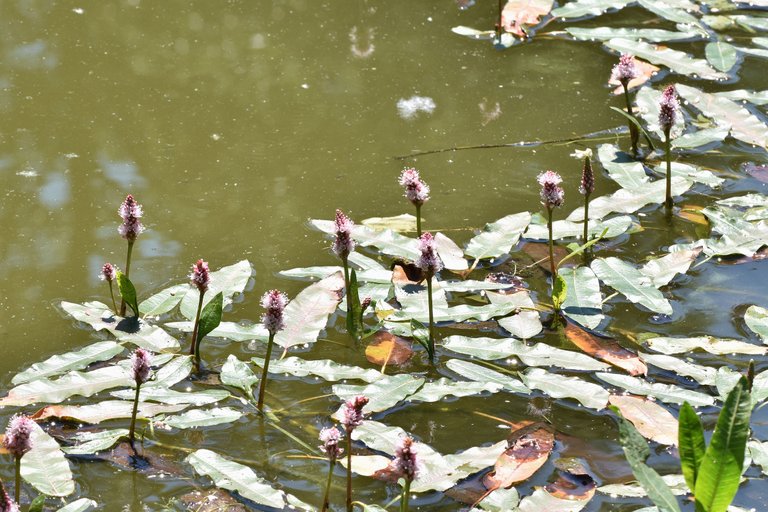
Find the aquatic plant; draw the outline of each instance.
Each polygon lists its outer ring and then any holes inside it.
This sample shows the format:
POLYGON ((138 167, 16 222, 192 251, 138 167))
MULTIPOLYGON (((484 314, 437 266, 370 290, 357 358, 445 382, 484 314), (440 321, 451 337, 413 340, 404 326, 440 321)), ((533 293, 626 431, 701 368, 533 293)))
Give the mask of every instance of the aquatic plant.
POLYGON ((587 149, 583 151, 577 151, 572 155, 583 160, 583 164, 581 180, 579 188, 579 192, 584 196, 584 212, 583 243, 586 244, 589 240, 589 203, 590 197, 595 188, 595 178, 591 163, 592 153, 591 149, 587 149))
POLYGON ((562 286, 562 281, 559 277, 554 254, 553 217, 553 210, 558 207, 562 206, 564 199, 564 192, 561 186, 562 179, 558 173, 549 170, 539 174, 537 180, 542 189, 540 190, 541 204, 546 207, 547 217, 548 243, 550 270, 552 281, 552 296, 555 309, 559 311, 559 301, 555 298, 560 295, 557 290, 562 286))
POLYGON ((658 121, 665 138, 666 183, 666 193, 665 206, 669 209, 673 207, 672 189, 671 150, 671 133, 679 113, 679 103, 674 85, 668 85, 663 92, 659 104, 659 116, 658 121))
POLYGON ((99 276, 100 279, 107 282, 109 287, 110 292, 110 296, 115 314, 119 314, 114 295, 113 282, 116 278, 117 271, 114 266, 110 263, 105 263, 103 266, 99 276))
POLYGON ((20 512, 17 502, 10 498, 4 487, 3 483, 0 480, 0 512, 20 512))
MULTIPOLYGON (((613 67, 610 80, 619 82, 623 88, 627 111, 628 116, 634 119, 632 104, 629 94, 628 87, 629 82, 639 76, 639 72, 635 63, 634 57, 630 54, 622 53, 619 62, 613 67)), ((636 158, 639 154, 638 149, 639 133, 637 125, 629 119, 628 126, 630 135, 632 155, 636 158)))
POLYGON ((262 296, 261 303, 262 307, 266 310, 262 317, 262 324, 269 334, 269 338, 267 344, 267 350, 260 383, 257 407, 259 411, 263 411, 264 399, 268 374, 268 370, 276 333, 284 329, 285 325, 284 315, 285 309, 289 301, 285 293, 274 289, 267 292, 262 296))
MULTIPOLYGON (((143 214, 143 209, 141 205, 137 203, 132 194, 128 194, 118 210, 118 213, 122 219, 122 223, 118 228, 118 232, 123 238, 127 240, 127 251, 124 275, 128 280, 130 277, 130 272, 132 253, 135 242, 137 238, 145 229, 141 221, 143 214)), ((125 317, 126 307, 126 301, 121 298, 121 302, 119 314, 125 317)), ((138 314, 137 310, 134 314, 138 314)))
POLYGON ((429 330, 428 353, 430 361, 434 361, 435 349, 435 330, 433 296, 433 285, 432 281, 436 274, 444 267, 443 263, 438 254, 434 237, 431 233, 427 232, 421 235, 419 239, 419 247, 420 255, 415 265, 422 270, 427 286, 428 309, 429 321, 429 330))
POLYGON ((363 409, 369 402, 369 398, 363 395, 359 395, 345 402, 342 407, 341 418, 341 423, 345 430, 347 441, 347 481, 346 508, 347 512, 353 512, 352 497, 352 434, 354 430, 362 424, 365 416, 363 409))
POLYGON ((321 448, 328 458, 329 464, 328 476, 327 478, 321 510, 322 512, 326 512, 330 506, 329 497, 334 467, 338 457, 343 453, 343 449, 339 445, 341 438, 341 433, 335 426, 323 428, 320 432, 319 438, 322 443, 321 448))
POLYGON ((399 179, 400 185, 404 187, 404 196, 415 206, 416 210, 417 236, 421 237, 422 233, 421 222, 421 207, 429 200, 430 188, 421 178, 419 172, 414 168, 405 168, 401 173, 399 179))
POLYGON ((422 464, 418 454, 418 450, 414 443, 414 439, 410 436, 402 436, 398 441, 395 450, 395 456, 388 469, 394 478, 403 480, 403 488, 401 496, 400 512, 408 512, 409 498, 410 487, 413 481, 418 475, 421 470, 422 464))
POLYGON ((21 482, 21 458, 33 448, 32 437, 33 420, 22 414, 15 414, 8 423, 3 441, 3 447, 14 456, 15 464, 15 501, 19 502, 20 498, 21 482))
POLYGON ((204 296, 210 285, 211 281, 210 273, 208 263, 200 258, 196 263, 192 265, 192 270, 189 276, 191 284, 196 287, 199 293, 198 303, 192 333, 190 347, 190 355, 194 355, 199 364, 200 357, 198 343, 199 324, 204 302, 204 296))
POLYGON ((137 348, 131 356, 131 373, 135 386, 135 394, 131 416, 131 420, 129 432, 129 443, 135 452, 135 427, 140 395, 141 386, 149 380, 152 373, 151 369, 152 363, 152 354, 143 348, 137 348))

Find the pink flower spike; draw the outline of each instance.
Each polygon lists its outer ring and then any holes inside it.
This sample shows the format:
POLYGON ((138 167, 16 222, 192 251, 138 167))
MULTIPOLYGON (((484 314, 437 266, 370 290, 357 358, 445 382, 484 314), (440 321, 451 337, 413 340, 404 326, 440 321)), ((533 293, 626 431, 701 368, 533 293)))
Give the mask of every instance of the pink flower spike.
POLYGON ((196 263, 192 265, 192 271, 189 277, 193 285, 197 287, 201 294, 205 293, 208 290, 211 280, 208 263, 201 259, 199 259, 196 263))
POLYGON ((561 207, 564 201, 564 192, 559 183, 562 183, 562 179, 559 174, 548 169, 546 172, 540 174, 537 179, 542 188, 540 194, 542 204, 548 208, 561 207))
POLYGON ((638 77, 640 73, 639 72, 632 55, 628 54, 622 54, 620 57, 619 63, 612 68, 611 81, 617 81, 626 87, 631 80, 638 77))
POLYGON ((103 266, 101 271, 98 278, 109 283, 113 282, 116 277, 116 268, 110 263, 105 263, 103 266))
POLYGON ((419 173, 415 168, 405 168, 400 175, 399 180, 400 185, 404 187, 404 195, 416 206, 420 206, 429 200, 430 187, 421 180, 419 173))
POLYGON ((123 224, 117 229, 122 237, 130 241, 133 241, 145 230, 140 220, 143 215, 142 207, 136 202, 133 196, 129 193, 121 205, 118 211, 123 220, 123 224))
POLYGON ((0 512, 20 512, 20 508, 12 498, 8 494, 3 485, 0 481, 0 512))
POLYGON ((3 446, 16 457, 19 458, 32 449, 32 444, 31 435, 34 421, 28 417, 22 414, 16 414, 10 420, 6 430, 3 442, 3 446))
POLYGON ((343 449, 339 445, 341 438, 341 432, 335 427, 328 427, 322 429, 319 435, 319 439, 323 444, 321 448, 328 456, 331 461, 335 460, 343 453, 343 449))
POLYGON ((356 244, 352 237, 352 233, 354 226, 354 222, 341 211, 343 210, 337 209, 335 219, 335 233, 336 237, 333 243, 332 248, 333 252, 344 261, 348 258, 349 254, 353 252, 356 244))
POLYGON ((262 317, 262 323, 269 333, 273 335, 284 328, 284 311, 289 301, 285 293, 277 290, 271 290, 262 295, 261 302, 262 307, 266 309, 266 313, 262 317))
POLYGON ((396 446, 395 457, 390 464, 389 468, 395 478, 403 478, 409 481, 413 481, 418 475, 422 467, 418 454, 418 450, 412 437, 408 436, 404 436, 399 439, 396 446))
POLYGON ((674 125, 680 110, 679 102, 674 85, 668 85, 663 92, 659 104, 660 109, 659 116, 659 124, 665 134, 669 133, 674 125))
POLYGON ((131 356, 132 370, 132 375, 138 387, 150 379, 151 372, 152 356, 150 352, 142 348, 137 348, 131 356))
POLYGON ((594 193, 595 185, 594 173, 591 165, 591 161, 589 157, 586 157, 584 160, 581 182, 579 189, 579 192, 583 195, 590 195, 593 191, 594 193))
POLYGON ((368 404, 369 400, 366 396, 359 395, 345 402, 342 411, 342 418, 341 422, 347 431, 349 433, 357 427, 361 425, 364 418, 363 408, 368 404))
POLYGON ((442 261, 437 253, 436 243, 432 234, 428 232, 424 232, 419 239, 419 249, 421 254, 416 262, 416 266, 429 275, 433 275, 442 270, 444 266, 442 261))

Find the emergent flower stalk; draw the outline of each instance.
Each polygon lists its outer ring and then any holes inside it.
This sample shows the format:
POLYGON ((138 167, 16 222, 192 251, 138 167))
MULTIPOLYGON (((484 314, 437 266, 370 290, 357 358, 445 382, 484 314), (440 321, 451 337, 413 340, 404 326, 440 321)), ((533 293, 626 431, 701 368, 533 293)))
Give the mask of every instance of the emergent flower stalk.
POLYGON ((659 114, 659 124, 664 134, 665 138, 666 174, 666 192, 665 205, 667 209, 671 209, 673 205, 671 186, 671 179, 672 175, 671 168, 671 133, 678 116, 680 108, 676 91, 673 85, 669 85, 665 89, 662 94, 659 104, 660 109, 659 114))
POLYGON ((105 263, 99 275, 99 278, 107 282, 109 286, 110 294, 113 306, 113 309, 116 315, 119 314, 114 295, 113 286, 113 282, 116 277, 116 270, 114 266, 110 263, 105 263))
POLYGON ((21 485, 21 459, 23 455, 31 450, 33 446, 31 436, 33 428, 33 420, 22 414, 16 414, 11 418, 7 427, 3 441, 3 446, 15 457, 15 501, 18 503, 20 499, 21 485))
POLYGON ((131 356, 132 370, 132 376, 136 385, 136 389, 131 419, 129 434, 129 442, 135 453, 135 427, 139 401, 140 397, 140 386, 149 380, 151 376, 152 354, 143 348, 137 348, 131 356))
POLYGON ((538 175, 538 182, 541 187, 540 195, 542 205, 547 209, 547 222, 549 237, 549 255, 551 275, 554 283, 557 276, 557 270, 554 257, 553 230, 553 209, 562 206, 564 199, 564 192, 560 184, 563 180, 558 173, 549 170, 538 175))
POLYGON ((343 210, 337 209, 335 219, 335 238, 332 247, 333 252, 341 259, 343 265, 345 285, 345 291, 349 294, 349 269, 348 260, 349 256, 354 250, 356 245, 352 235, 354 224, 352 220, 344 214, 343 210))
POLYGON ((589 240, 589 205, 590 195, 594 192, 595 186, 595 182, 594 173, 591 164, 592 151, 588 149, 585 151, 577 151, 576 155, 583 158, 583 165, 581 181, 579 191, 584 197, 584 215, 583 238, 583 243, 587 243, 589 240))
MULTIPOLYGON (((634 117, 632 106, 628 91, 628 85, 630 81, 639 76, 639 72, 635 63, 634 56, 627 54, 622 54, 618 63, 612 68, 611 80, 617 81, 622 85, 626 102, 628 115, 634 117)), ((629 120, 628 122, 631 140, 632 152, 634 157, 638 158, 638 150, 639 132, 637 126, 629 120)))
POLYGON ((192 265, 192 270, 189 276, 191 284, 197 288, 199 292, 199 300, 192 335, 190 350, 190 355, 194 355, 196 364, 199 369, 200 362, 200 355, 198 338, 200 318, 204 301, 204 296, 210 285, 211 279, 208 263, 200 258, 196 263, 192 265))
POLYGON ((429 355, 430 361, 434 361, 435 345, 434 320, 432 290, 432 279, 443 267, 443 263, 437 252, 435 240, 432 234, 428 232, 421 235, 419 239, 419 244, 420 256, 416 264, 423 272, 427 283, 429 326, 429 355))
POLYGON ((400 185, 404 187, 404 194, 407 199, 412 202, 416 209, 417 236, 421 237, 422 233, 421 226, 421 208, 423 204, 429 200, 430 187, 421 180, 419 173, 415 168, 405 168, 400 175, 399 180, 400 185))
POLYGON ((399 439, 396 446, 395 457, 388 468, 395 479, 404 479, 401 501, 400 512, 408 512, 409 506, 409 496, 411 484, 418 475, 421 469, 421 463, 413 438, 409 436, 404 436, 399 439))
POLYGON ((263 368, 262 377, 260 383, 257 407, 258 411, 263 411, 263 407, 266 384, 268 376, 268 369, 274 342, 274 337, 276 333, 284 328, 284 312, 288 302, 288 298, 283 292, 276 290, 267 291, 262 297, 261 302, 262 307, 266 309, 266 313, 262 317, 262 322, 264 326, 269 333, 268 345, 263 368))
POLYGON ((367 405, 370 400, 366 397, 361 395, 353 398, 346 402, 342 408, 342 418, 341 422, 345 429, 347 440, 347 485, 346 508, 347 512, 353 512, 352 497, 352 465, 351 461, 352 447, 352 433, 354 429, 361 425, 365 415, 362 409, 367 405))
MULTIPOLYGON (((125 277, 130 278, 130 268, 133 248, 136 238, 145 230, 140 219, 143 215, 143 210, 130 193, 125 199, 118 210, 119 214, 123 220, 122 224, 119 226, 118 231, 123 238, 127 240, 128 244, 125 271, 125 277)), ((120 316, 125 316, 126 310, 126 305, 125 301, 121 299, 120 311, 119 312, 120 316)))
POLYGON ((321 448, 327 455, 329 462, 329 468, 321 512, 326 512, 330 507, 329 498, 330 490, 335 463, 338 457, 343 453, 343 449, 338 445, 342 434, 335 426, 322 429, 319 435, 320 440, 322 443, 321 448))

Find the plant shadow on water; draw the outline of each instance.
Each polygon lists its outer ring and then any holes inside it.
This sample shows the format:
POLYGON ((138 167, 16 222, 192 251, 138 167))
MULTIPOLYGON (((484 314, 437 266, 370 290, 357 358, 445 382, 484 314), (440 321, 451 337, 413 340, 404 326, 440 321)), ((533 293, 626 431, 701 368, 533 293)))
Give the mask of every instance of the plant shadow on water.
MULTIPOLYGON (((163 510, 462 510, 575 512, 593 510, 736 511, 766 507, 763 472, 768 471, 768 446, 760 407, 768 397, 768 305, 760 294, 734 306, 727 327, 704 318, 682 322, 702 282, 733 289, 751 277, 725 264, 758 265, 768 240, 768 201, 756 160, 764 160, 768 141, 765 92, 731 88, 756 60, 768 57, 767 19, 746 6, 728 3, 728 11, 707 4, 574 0, 555 7, 553 0, 509 0, 488 13, 466 1, 461 6, 487 30, 456 26, 452 31, 506 49, 460 39, 471 50, 511 59, 532 47, 598 40, 619 59, 600 79, 580 77, 604 85, 610 75, 627 110, 612 107, 588 135, 419 150, 401 159, 418 162, 423 174, 409 164, 387 176, 390 188, 400 187, 416 213, 355 221, 335 204, 320 205, 336 217, 308 221, 337 259, 333 264, 281 270, 278 277, 309 282, 286 293, 268 287, 261 299, 261 322, 233 322, 243 295, 254 287, 255 265, 246 259, 210 270, 206 260, 196 258, 188 280, 162 289, 142 272, 145 213, 162 233, 162 202, 127 195, 119 209, 119 234, 128 242, 124 273, 111 263, 97 262, 107 286, 93 302, 61 302, 56 306, 81 327, 76 350, 52 355, 14 375, 0 405, 14 413, 3 441, 9 462, 2 475, 27 510, 115 510, 125 496, 112 496, 96 481, 108 462, 118 469, 111 482, 131 481, 135 507, 163 510), (528 155, 576 152, 555 172, 544 165, 509 193, 509 200, 534 197, 538 180, 541 202, 535 210, 506 214, 478 229, 443 222, 448 186, 430 169, 430 157, 506 150, 528 155), (610 12, 633 9, 637 27, 593 26, 618 21, 610 12), (736 172, 721 163, 727 158, 752 171, 736 172), (721 282, 731 274, 742 281, 721 282)), ((428 96, 411 96, 419 105, 398 102, 405 123, 433 122, 443 106, 428 96)), ((714 312, 729 303, 714 292, 695 308, 714 312)), ((504 120, 499 104, 490 117, 482 100, 482 127, 504 120)), ((369 50, 352 52, 355 59, 376 59, 372 27, 369 50)), ((220 258, 238 252, 239 240, 212 251, 220 258)), ((348 174, 341 183, 343 195, 359 186, 348 174)), ((251 36, 252 50, 265 50, 261 33, 251 36)), ((5 490, 0 507, 16 510, 5 490)), ((307 261, 331 259, 306 251, 307 261)), ((303 81, 299 88, 309 95, 315 86, 303 81)), ((444 18, 439 37, 450 38, 444 18)), ((184 273, 174 259, 172 277, 184 273)), ((176 41, 181 56, 189 41, 176 41)), ((357 46, 357 24, 349 38, 357 46)), ((139 71, 152 64, 135 60, 139 71)))

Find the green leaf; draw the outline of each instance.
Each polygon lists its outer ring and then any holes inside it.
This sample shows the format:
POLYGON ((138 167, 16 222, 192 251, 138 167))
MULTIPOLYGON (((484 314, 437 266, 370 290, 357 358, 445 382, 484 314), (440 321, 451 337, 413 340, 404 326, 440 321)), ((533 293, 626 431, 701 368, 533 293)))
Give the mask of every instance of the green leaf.
POLYGON ((706 59, 718 70, 723 72, 727 72, 736 64, 737 58, 737 52, 733 45, 722 41, 718 41, 708 43, 705 48, 706 59))
MULTIPOLYGON (((59 418, 91 424, 97 424, 106 420, 131 418, 134 402, 125 400, 107 400, 90 405, 76 406, 69 405, 47 406, 36 413, 36 419, 40 420, 48 418, 59 418)), ((150 418, 158 414, 164 414, 178 412, 189 406, 185 405, 175 405, 155 404, 140 402, 137 417, 142 418, 150 418)))
MULTIPOLYGON (((253 385, 259 381, 259 377, 254 374, 249 365, 239 359, 231 353, 222 367, 220 377, 222 384, 240 389, 245 393, 247 397, 253 398, 253 385)), ((285 363, 285 361, 280 362, 285 363)))
POLYGON ((532 494, 523 498, 515 512, 540 512, 544 511, 551 512, 578 512, 584 509, 592 498, 592 492, 582 496, 582 495, 562 497, 556 494, 550 493, 546 487, 535 489, 532 494))
POLYGON ((457 271, 464 271, 469 268, 469 264, 465 258, 462 249, 452 240, 441 232, 437 232, 434 236, 436 250, 446 269, 457 271))
POLYGON ((179 429, 185 429, 201 427, 212 426, 236 421, 242 417, 242 412, 233 408, 225 407, 202 410, 196 409, 177 415, 164 417, 156 420, 171 427, 179 429))
POLYGON ((658 0, 639 0, 639 5, 663 18, 675 23, 691 25, 695 26, 701 30, 704 35, 706 35, 705 29, 701 24, 697 18, 693 16, 690 12, 700 13, 699 5, 685 0, 678 0, 673 2, 658 0))
POLYGON ((623 418, 616 409, 619 423, 619 436, 627 459, 635 476, 646 491, 649 497, 662 512, 680 512, 680 508, 674 495, 656 471, 645 464, 645 460, 649 456, 650 451, 645 440, 637 431, 632 424, 623 418))
POLYGON ((357 279, 356 271, 352 268, 349 281, 349 287, 346 291, 347 312, 346 321, 347 330, 351 334, 353 338, 358 339, 362 336, 363 332, 362 311, 359 294, 359 287, 357 279))
MULTIPOLYGON (((218 327, 209 333, 208 336, 216 338, 221 338, 239 342, 257 340, 267 342, 269 334, 261 323, 243 324, 232 322, 221 322, 218 327)), ((171 322, 164 324, 164 327, 178 330, 189 333, 193 331, 194 323, 190 321, 184 321, 182 322, 171 322)))
MULTIPOLYGON (((314 376, 330 382, 350 379, 355 380, 362 380, 369 383, 378 380, 383 376, 379 371, 371 369, 364 369, 359 367, 340 364, 328 359, 320 360, 307 360, 297 357, 290 357, 283 359, 270 360, 269 373, 283 373, 299 377, 314 376)), ((264 362, 263 358, 254 357, 253 360, 256 365, 263 368, 264 362)))
POLYGON ((698 471, 706 449, 703 427, 697 414, 687 401, 682 406, 679 413, 678 441, 678 445, 682 471, 689 489, 695 489, 698 471))
POLYGON ((598 16, 609 10, 619 10, 631 3, 631 0, 577 0, 568 2, 561 6, 552 10, 551 15, 556 18, 562 18, 566 19, 579 18, 586 16, 598 16))
POLYGON ((392 376, 386 376, 372 383, 363 386, 342 384, 337 384, 332 387, 333 393, 346 401, 356 396, 363 395, 369 398, 369 402, 363 409, 364 413, 380 412, 388 409, 405 400, 425 384, 425 379, 411 376, 410 374, 399 374, 392 376))
POLYGON ((631 115, 623 110, 618 108, 612 105, 610 108, 621 115, 639 129, 643 135, 652 152, 656 150, 655 146, 651 138, 645 128, 638 120, 634 115, 631 115))
MULTIPOLYGON (((634 230, 637 226, 631 217, 622 215, 613 217, 603 220, 590 222, 588 233, 592 237, 602 235, 606 238, 613 238, 634 230)), ((558 220, 553 222, 553 240, 559 240, 565 238, 581 237, 583 234, 583 215, 579 222, 572 220, 558 220)), ((546 224, 546 220, 542 218, 540 224, 536 218, 530 225, 525 234, 525 239, 548 240, 549 236, 546 224)))
POLYGON ((273 340, 277 345, 287 349, 293 346, 314 343, 327 324, 329 316, 335 312, 340 301, 341 293, 344 287, 343 275, 339 272, 325 278, 311 285, 300 292, 287 306, 284 313, 285 323, 285 329, 278 332, 273 340))
POLYGON ((495 382, 461 381, 455 381, 443 377, 435 381, 427 382, 416 392, 411 395, 407 398, 409 402, 437 402, 448 396, 453 396, 458 398, 476 395, 486 392, 495 393, 499 391, 503 386, 495 382))
POLYGON ((93 454, 110 448, 116 444, 120 439, 129 437, 129 429, 114 429, 112 430, 105 430, 93 432, 80 432, 75 434, 74 439, 79 443, 74 446, 62 448, 64 452, 70 455, 78 455, 93 454))
POLYGON ((564 268, 559 270, 559 277, 564 280, 568 293, 562 305, 564 314, 586 328, 591 329, 596 329, 604 318, 602 311, 602 298, 599 281, 594 273, 589 267, 582 266, 577 268, 564 268))
POLYGON ((227 459, 212 451, 202 449, 194 452, 187 457, 186 461, 191 464, 197 473, 211 478, 216 486, 225 489, 238 492, 241 496, 258 504, 282 510, 290 503, 300 510, 309 511, 314 510, 314 508, 304 504, 296 498, 272 487, 263 479, 256 475, 254 471, 248 467, 227 459))
MULTIPOLYGON (((225 267, 211 273, 211 282, 204 298, 203 307, 220 292, 223 294, 223 307, 230 305, 234 297, 244 292, 254 273, 249 260, 243 260, 235 264, 225 267)), ((199 293, 195 287, 188 285, 189 290, 183 297, 180 304, 180 313, 189 320, 194 320, 196 315, 199 301, 199 293)))
POLYGON ((744 315, 744 319, 746 324, 753 332, 757 333, 764 343, 768 345, 768 309, 754 305, 749 306, 744 315))
POLYGON ((600 280, 620 293, 632 302, 640 304, 655 312, 669 315, 673 313, 672 306, 664 296, 651 283, 651 279, 629 264, 615 257, 597 258, 591 263, 591 268, 600 280))
MULTIPOLYGON (((683 134, 672 140, 672 148, 693 149, 717 142, 723 142, 730 132, 730 126, 717 126, 712 128, 702 129, 692 132, 683 134)), ((673 162, 673 168, 675 163, 673 162)))
POLYGON ((219 326, 222 317, 223 299, 223 293, 219 292, 205 305, 201 313, 199 323, 196 343, 198 347, 203 338, 206 336, 219 326))
POLYGON ((90 499, 85 498, 81 498, 57 510, 56 512, 85 512, 91 508, 97 507, 98 503, 90 499))
MULTIPOLYGON (((214 403, 228 398, 232 395, 227 391, 222 389, 209 389, 193 392, 181 392, 158 386, 142 386, 140 394, 140 400, 147 402, 155 402, 174 405, 179 404, 185 404, 199 406, 214 403)), ((133 400, 135 396, 135 390, 122 390, 110 393, 111 396, 125 400, 133 400)))
POLYGON ((540 390, 554 398, 574 398, 587 407, 600 410, 606 407, 609 395, 608 391, 598 385, 576 377, 566 377, 537 368, 530 368, 524 373, 520 375, 524 383, 530 388, 540 390))
POLYGON ((738 354, 765 355, 768 349, 753 344, 730 339, 722 339, 706 336, 688 338, 658 337, 649 338, 645 342, 648 347, 655 351, 660 352, 667 355, 687 353, 697 349, 700 349, 712 354, 719 355, 738 354))
POLYGON ((34 364, 24 371, 13 377, 12 383, 16 385, 43 378, 59 375, 68 371, 82 369, 94 362, 105 361, 119 354, 124 350, 122 346, 112 341, 101 341, 78 350, 59 355, 54 355, 42 362, 34 364))
POLYGON ((708 386, 715 384, 717 370, 710 367, 689 363, 679 358, 666 355, 641 353, 637 353, 645 363, 667 370, 681 376, 690 377, 700 384, 708 386))
POLYGON ((42 494, 34 499, 28 508, 28 512, 42 512, 44 508, 46 497, 46 495, 42 494))
POLYGON ((521 291, 510 294, 503 294, 492 292, 487 292, 486 295, 492 303, 499 307, 511 307, 510 311, 520 310, 515 314, 498 320, 499 325, 515 337, 526 339, 532 338, 541 332, 543 328, 538 311, 528 291, 521 291))
POLYGON ((125 274, 118 270, 116 278, 120 295, 127 305, 130 306, 135 316, 139 316, 139 309, 138 307, 136 290, 132 282, 125 274))
POLYGON ((518 242, 521 235, 531 221, 531 216, 529 212, 524 212, 506 216, 492 223, 486 225, 484 231, 477 235, 469 241, 464 252, 469 256, 479 259, 488 258, 495 258, 509 253, 518 242))
POLYGON ((715 70, 704 60, 693 58, 687 53, 660 46, 652 45, 644 42, 616 38, 605 43, 607 47, 622 53, 628 53, 652 63, 662 65, 677 73, 688 76, 693 76, 709 80, 724 80, 728 78, 727 74, 715 70))
POLYGON ((729 99, 736 102, 749 102, 758 105, 763 105, 768 104, 768 91, 761 91, 757 92, 740 89, 739 90, 725 91, 715 93, 715 95, 729 99))
POLYGON ((618 374, 598 372, 594 375, 609 384, 623 388, 633 394, 653 397, 666 403, 672 403, 681 404, 687 401, 696 406, 706 406, 713 405, 715 401, 714 398, 706 394, 695 391, 685 389, 677 386, 660 383, 650 383, 644 379, 618 374))
POLYGON ((702 250, 684 250, 673 252, 658 258, 651 259, 639 268, 640 273, 648 277, 654 287, 659 288, 668 284, 678 274, 685 274, 702 250))
POLYGON ((446 362, 446 367, 461 376, 474 382, 487 383, 492 383, 507 391, 515 393, 530 393, 530 390, 519 380, 471 362, 457 359, 451 359, 446 362))
POLYGON ((622 28, 610 27, 587 28, 579 27, 569 27, 565 29, 570 35, 579 40, 586 41, 593 41, 597 40, 604 41, 616 38, 631 40, 642 40, 650 42, 661 42, 686 40, 700 37, 700 33, 696 31, 690 31, 686 32, 657 29, 622 28))
MULTIPOLYGON (((638 498, 647 497, 647 493, 643 487, 636 483, 630 483, 626 484, 611 484, 598 487, 597 491, 612 497, 615 496, 633 498, 638 498)), ((674 495, 687 495, 690 491, 685 482, 684 476, 680 474, 669 474, 661 476, 661 479, 674 495)), ((632 512, 659 512, 658 508, 654 506, 635 510, 632 512)))
POLYGON ((552 300, 555 310, 560 310, 561 305, 565 302, 567 295, 568 291, 568 287, 566 282, 563 277, 556 273, 555 277, 552 294, 552 300))
POLYGON ((186 293, 193 289, 187 284, 175 285, 165 289, 153 295, 139 304, 139 311, 144 316, 157 316, 172 311, 181 301, 184 297, 186 293))
POLYGON ((415 216, 410 214, 400 214, 402 215, 387 217, 375 217, 362 220, 360 224, 376 230, 390 229, 390 230, 398 232, 415 232, 417 228, 417 221, 415 216))
POLYGON ((67 496, 73 493, 75 488, 72 472, 64 454, 61 450, 58 443, 36 423, 32 423, 31 428, 32 449, 21 457, 21 477, 41 493, 50 496, 60 497, 67 496))
MULTIPOLYGON (((399 257, 414 261, 419 257, 418 241, 416 239, 404 236, 390 229, 379 230, 358 224, 354 226, 352 234, 354 239, 363 247, 375 246, 383 253, 392 256, 399 257)), ((334 221, 311 219, 308 224, 316 229, 329 235, 335 233, 335 226, 334 221)))
POLYGON ((694 493, 697 503, 702 505, 707 512, 725 512, 737 492, 740 482, 749 432, 752 404, 747 379, 742 376, 736 386, 729 394, 724 403, 713 434, 700 465, 694 493))

